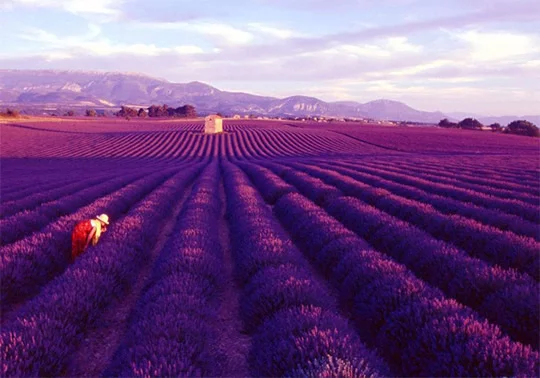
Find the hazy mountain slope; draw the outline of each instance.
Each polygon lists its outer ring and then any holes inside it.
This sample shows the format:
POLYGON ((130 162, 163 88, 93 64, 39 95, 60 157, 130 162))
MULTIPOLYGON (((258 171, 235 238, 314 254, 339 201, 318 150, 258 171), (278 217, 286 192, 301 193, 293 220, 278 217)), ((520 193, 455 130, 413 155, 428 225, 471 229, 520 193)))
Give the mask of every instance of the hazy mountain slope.
MULTIPOLYGON (((316 98, 298 95, 281 99, 273 97, 259 96, 246 93, 223 91, 201 82, 177 83, 140 74, 111 72, 35 70, 0 70, 0 104, 22 107, 39 107, 56 108, 77 107, 116 108, 122 105, 141 106, 145 107, 151 104, 167 104, 174 107, 190 103, 195 106, 200 113, 219 112, 227 114, 250 114, 274 116, 317 116, 363 118, 410 121, 436 123, 447 116, 440 112, 428 112, 416 110, 401 102, 388 100, 377 100, 363 104, 352 101, 326 102, 316 98)), ((505 116, 492 122, 508 123, 505 116)), ((478 118, 485 123, 493 118, 478 118)), ((509 117, 513 120, 521 117, 509 117)))

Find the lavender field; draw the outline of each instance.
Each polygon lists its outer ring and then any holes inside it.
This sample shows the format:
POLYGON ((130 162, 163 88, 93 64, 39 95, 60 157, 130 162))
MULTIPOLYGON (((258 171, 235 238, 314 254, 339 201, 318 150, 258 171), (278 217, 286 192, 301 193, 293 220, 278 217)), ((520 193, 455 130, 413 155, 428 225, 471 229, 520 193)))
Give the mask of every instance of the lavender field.
POLYGON ((96 120, 0 124, 1 214, 0 224, 1 318, 0 357, 2 376, 281 376, 306 377, 449 376, 508 376, 531 377, 540 375, 540 146, 537 138, 474 131, 291 122, 225 120, 223 134, 203 135, 203 122, 96 120), (76 222, 104 213, 110 214, 111 225, 98 244, 70 264, 71 231, 76 222))

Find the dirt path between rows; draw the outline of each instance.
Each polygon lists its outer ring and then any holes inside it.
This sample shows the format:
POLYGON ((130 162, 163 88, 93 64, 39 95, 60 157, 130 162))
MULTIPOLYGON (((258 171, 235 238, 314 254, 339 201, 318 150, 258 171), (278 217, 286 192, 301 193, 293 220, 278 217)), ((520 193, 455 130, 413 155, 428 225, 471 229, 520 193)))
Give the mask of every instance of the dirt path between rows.
POLYGON ((174 229, 175 224, 185 202, 191 192, 195 179, 184 190, 181 198, 175 206, 172 213, 168 218, 159 236, 156 244, 150 253, 150 257, 140 271, 137 279, 129 292, 118 302, 111 304, 103 313, 97 327, 88 331, 80 346, 73 356, 64 374, 65 377, 95 377, 100 376, 110 363, 128 326, 129 317, 140 296, 141 292, 147 283, 152 272, 154 263, 174 229))
POLYGON ((219 237, 223 255, 223 266, 225 279, 223 291, 221 297, 221 306, 219 311, 217 325, 221 326, 221 331, 218 348, 223 354, 227 356, 227 366, 225 366, 224 373, 229 377, 246 377, 250 376, 247 358, 251 345, 251 338, 247 333, 243 332, 243 327, 240 315, 239 301, 240 289, 234 279, 234 259, 231 252, 230 241, 230 232, 226 218, 226 211, 227 205, 225 191, 222 177, 220 181, 219 194, 222 205, 222 210, 219 222, 219 237))

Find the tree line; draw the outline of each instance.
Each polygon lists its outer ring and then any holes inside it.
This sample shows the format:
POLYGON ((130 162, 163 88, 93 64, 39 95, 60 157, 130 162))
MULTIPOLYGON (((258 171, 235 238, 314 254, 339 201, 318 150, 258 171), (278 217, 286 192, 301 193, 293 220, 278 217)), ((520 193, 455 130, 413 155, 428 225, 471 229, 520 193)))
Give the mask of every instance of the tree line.
POLYGON ((161 105, 152 105, 146 109, 142 108, 137 109, 126 106, 122 106, 120 110, 114 114, 119 117, 138 117, 142 118, 149 117, 164 117, 187 118, 193 118, 197 117, 197 113, 195 107, 191 105, 187 104, 176 108, 170 107, 166 104, 161 105))
MULTIPOLYGON (((505 127, 503 127, 498 123, 487 125, 493 132, 500 132, 510 134, 529 136, 534 137, 540 137, 540 131, 538 127, 529 121, 523 120, 514 120, 505 127)), ((485 126, 480 122, 473 118, 466 118, 459 122, 458 123, 452 122, 445 118, 438 123, 438 126, 445 128, 454 128, 472 130, 484 130, 485 126)))
POLYGON ((16 118, 20 117, 20 112, 16 109, 7 108, 5 112, 0 112, 0 117, 16 118))

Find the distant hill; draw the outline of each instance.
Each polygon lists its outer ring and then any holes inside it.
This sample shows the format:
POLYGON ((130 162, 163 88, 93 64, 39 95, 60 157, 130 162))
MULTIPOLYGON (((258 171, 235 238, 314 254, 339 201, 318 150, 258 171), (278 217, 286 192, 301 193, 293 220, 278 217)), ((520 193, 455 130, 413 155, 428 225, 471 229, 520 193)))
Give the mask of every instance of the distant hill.
POLYGON ((194 105, 200 114, 219 112, 226 114, 252 114, 266 116, 293 116, 297 117, 310 116, 342 117, 435 123, 448 116, 440 112, 427 112, 416 110, 400 102, 388 100, 376 100, 364 104, 352 101, 326 102, 313 97, 295 96, 280 99, 273 97, 253 95, 247 93, 223 91, 201 82, 177 83, 140 74, 126 73, 82 71, 30 70, 5 70, 0 70, 0 106, 16 106, 20 108, 60 109, 73 108, 117 108, 122 105, 147 107, 152 104, 167 104, 175 107, 186 104, 194 105))

